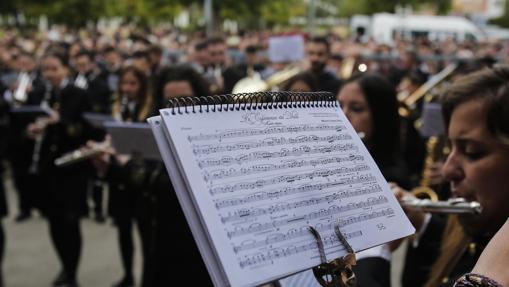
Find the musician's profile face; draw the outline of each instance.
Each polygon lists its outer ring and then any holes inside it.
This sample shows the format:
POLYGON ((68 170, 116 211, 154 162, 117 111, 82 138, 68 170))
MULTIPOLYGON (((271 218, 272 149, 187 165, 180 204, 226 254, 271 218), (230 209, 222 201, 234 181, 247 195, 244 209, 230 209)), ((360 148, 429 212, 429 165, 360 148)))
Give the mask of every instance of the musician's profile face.
POLYGON ((130 97, 134 97, 139 94, 140 88, 140 83, 137 77, 131 72, 126 72, 123 76, 121 80, 120 87, 120 91, 121 93, 130 97))
POLYGON ((373 120, 371 110, 362 90, 358 83, 352 82, 345 85, 340 91, 337 98, 344 113, 357 133, 364 133, 365 137, 365 141, 369 141, 373 133, 373 120))
POLYGON ((65 66, 61 62, 58 58, 51 56, 43 58, 41 67, 43 76, 46 80, 50 82, 53 87, 58 87, 62 81, 63 81, 67 74, 67 70, 65 66))
POLYGON ((451 191, 455 196, 464 198, 468 201, 478 201, 483 209, 481 216, 460 216, 460 220, 465 229, 472 234, 494 234, 502 225, 509 215, 509 193, 507 189, 509 185, 509 147, 503 144, 493 135, 488 131, 485 108, 482 100, 471 100, 457 106, 452 113, 448 129, 448 135, 451 145, 451 151, 443 168, 444 177, 451 183, 451 191))

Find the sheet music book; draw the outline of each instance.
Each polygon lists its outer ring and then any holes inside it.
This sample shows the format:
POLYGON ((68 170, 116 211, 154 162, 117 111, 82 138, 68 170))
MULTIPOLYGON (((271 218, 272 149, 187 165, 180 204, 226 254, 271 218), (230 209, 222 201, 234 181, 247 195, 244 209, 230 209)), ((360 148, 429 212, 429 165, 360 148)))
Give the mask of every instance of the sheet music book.
POLYGON ((97 113, 85 112, 87 113, 83 113, 83 118, 93 126, 97 128, 104 128, 104 124, 107 122, 114 122, 118 120, 110 114, 105 114, 97 113))
POLYGON ((328 93, 281 93, 249 93, 242 97, 216 96, 205 99, 191 98, 170 100, 170 107, 160 111, 161 116, 149 120, 160 151, 182 207, 215 286, 256 286, 320 265, 317 243, 307 227, 312 226, 320 233, 324 243, 326 255, 329 260, 345 255, 346 251, 334 234, 333 227, 337 224, 356 252, 413 234, 414 230, 379 170, 332 95, 328 93))
POLYGON ((119 154, 139 154, 142 158, 152 160, 161 160, 161 156, 159 151, 149 124, 145 123, 127 123, 115 121, 116 122, 105 122, 104 126, 112 138, 112 142, 113 146, 119 154))
POLYGON ((36 118, 39 117, 48 117, 50 116, 52 112, 50 108, 39 105, 28 105, 24 106, 21 106, 12 108, 10 112, 15 115, 19 115, 20 116, 36 118))

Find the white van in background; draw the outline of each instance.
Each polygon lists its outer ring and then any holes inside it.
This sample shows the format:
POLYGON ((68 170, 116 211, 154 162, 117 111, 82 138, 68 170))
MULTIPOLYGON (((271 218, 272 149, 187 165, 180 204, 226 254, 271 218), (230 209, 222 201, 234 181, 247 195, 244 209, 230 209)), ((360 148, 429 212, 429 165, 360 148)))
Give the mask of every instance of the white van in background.
POLYGON ((350 27, 352 34, 357 36, 364 40, 371 38, 377 42, 392 45, 395 34, 401 38, 409 40, 418 37, 426 37, 433 41, 451 38, 461 41, 468 40, 481 41, 485 39, 484 33, 472 22, 464 17, 454 16, 407 15, 399 15, 387 13, 377 13, 372 16, 356 15, 351 18, 350 27))

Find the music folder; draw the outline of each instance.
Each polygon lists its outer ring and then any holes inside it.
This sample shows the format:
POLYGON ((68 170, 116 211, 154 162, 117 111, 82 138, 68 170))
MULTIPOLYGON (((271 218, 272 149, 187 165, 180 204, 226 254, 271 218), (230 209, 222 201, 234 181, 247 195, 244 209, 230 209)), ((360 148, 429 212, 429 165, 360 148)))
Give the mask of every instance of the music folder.
POLYGON ((420 132, 422 137, 427 138, 433 136, 437 136, 444 135, 445 131, 444 122, 442 114, 442 108, 440 103, 436 103, 426 102, 424 105, 422 115, 422 127, 420 128, 420 132))
POLYGON ((109 114, 105 114, 97 113, 85 112, 87 113, 83 113, 83 118, 93 126, 97 128, 104 128, 105 121, 106 122, 113 122, 117 121, 114 117, 109 114))
POLYGON ((104 126, 112 138, 112 142, 113 146, 119 154, 139 154, 142 158, 150 160, 162 160, 156 143, 149 124, 143 123, 125 123, 116 121, 114 122, 105 122, 104 126))
POLYGON ((43 117, 48 117, 51 115, 52 111, 49 107, 45 107, 38 105, 27 105, 25 106, 15 107, 11 109, 10 113, 16 116, 30 117, 36 119, 34 118, 43 117))

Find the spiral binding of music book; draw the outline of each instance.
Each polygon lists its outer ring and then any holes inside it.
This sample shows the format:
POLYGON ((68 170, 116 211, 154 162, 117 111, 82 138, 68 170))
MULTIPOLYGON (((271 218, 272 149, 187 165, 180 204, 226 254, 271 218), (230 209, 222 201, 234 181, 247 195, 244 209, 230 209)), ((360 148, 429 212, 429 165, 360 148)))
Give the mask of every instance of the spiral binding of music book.
POLYGON ((185 97, 175 98, 168 101, 168 108, 172 109, 172 114, 193 113, 233 111, 265 109, 280 109, 310 107, 327 107, 338 106, 337 102, 332 94, 328 92, 260 92, 258 93, 249 93, 222 95, 218 95, 203 97, 185 97))
POLYGON ((171 99, 167 109, 160 110, 160 116, 149 118, 149 122, 179 201, 209 273, 215 286, 256 286, 306 270, 322 263, 316 241, 309 231, 310 226, 321 235, 323 248, 328 259, 339 258, 347 253, 343 245, 334 234, 334 227, 338 227, 355 252, 412 234, 414 230, 372 158, 342 112, 333 95, 325 92, 310 93, 268 92, 266 93, 242 94, 171 99))

